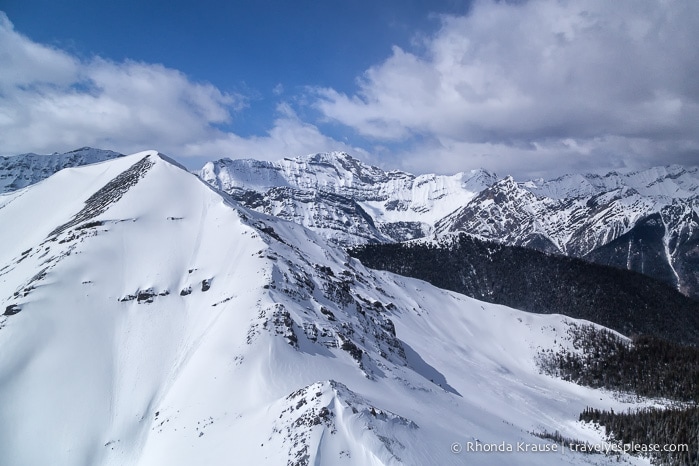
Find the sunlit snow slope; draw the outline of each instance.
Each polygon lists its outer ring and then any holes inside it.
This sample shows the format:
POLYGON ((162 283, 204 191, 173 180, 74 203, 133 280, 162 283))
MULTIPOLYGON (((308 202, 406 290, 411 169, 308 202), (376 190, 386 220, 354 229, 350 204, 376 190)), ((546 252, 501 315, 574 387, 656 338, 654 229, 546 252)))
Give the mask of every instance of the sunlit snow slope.
POLYGON ((151 151, 79 168, 67 169, 33 186, 0 197, 0 333, 0 465, 220 465, 241 464, 298 465, 615 464, 617 459, 573 453, 451 453, 452 443, 547 443, 528 432, 555 431, 583 440, 600 442, 600 434, 577 423, 578 414, 588 405, 618 410, 626 407, 606 392, 583 388, 539 374, 535 362, 538 350, 566 345, 567 319, 556 315, 533 315, 440 290, 420 281, 368 270, 302 226, 248 211, 165 158, 151 151))

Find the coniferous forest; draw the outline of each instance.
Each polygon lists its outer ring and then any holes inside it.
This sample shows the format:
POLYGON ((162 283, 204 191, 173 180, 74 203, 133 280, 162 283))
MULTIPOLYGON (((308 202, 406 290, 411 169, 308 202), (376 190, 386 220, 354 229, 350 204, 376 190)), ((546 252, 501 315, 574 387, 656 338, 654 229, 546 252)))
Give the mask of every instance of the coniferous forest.
POLYGON ((350 255, 360 260, 366 266, 424 280, 438 287, 457 292, 485 301, 537 313, 557 313, 598 323, 628 336, 643 334, 694 346, 699 345, 699 302, 683 295, 668 285, 638 273, 587 262, 580 259, 548 254, 523 247, 509 246, 483 240, 463 234, 431 242, 368 244, 349 250, 350 255))
POLYGON ((607 438, 622 445, 661 446, 657 451, 641 451, 635 453, 649 455, 655 464, 690 465, 699 465, 699 349, 681 345, 650 336, 635 337, 630 342, 607 330, 600 329, 592 325, 572 325, 568 333, 574 349, 540 352, 539 365, 543 372, 578 384, 598 388, 605 388, 639 396, 659 398, 678 402, 676 407, 664 409, 651 408, 619 413, 588 407, 580 416, 581 421, 594 422, 604 427, 607 438), (687 445, 686 449, 681 448, 674 451, 663 451, 665 444, 672 450, 677 445, 687 445))
POLYGON ((643 453, 643 449, 651 450, 646 452, 653 464, 680 466, 695 466, 699 464, 699 407, 695 406, 690 408, 671 408, 665 409, 649 408, 623 413, 617 413, 590 408, 585 409, 580 415, 580 421, 594 422, 604 427, 607 436, 622 445, 637 446, 639 453, 643 453))
POLYGON ((557 352, 540 352, 539 365, 545 373, 579 384, 595 388, 603 388, 636 394, 640 396, 664 398, 678 401, 699 403, 699 349, 670 342, 651 336, 636 336, 629 342, 611 332, 589 325, 584 326, 572 325, 568 331, 574 350, 561 349, 557 352))

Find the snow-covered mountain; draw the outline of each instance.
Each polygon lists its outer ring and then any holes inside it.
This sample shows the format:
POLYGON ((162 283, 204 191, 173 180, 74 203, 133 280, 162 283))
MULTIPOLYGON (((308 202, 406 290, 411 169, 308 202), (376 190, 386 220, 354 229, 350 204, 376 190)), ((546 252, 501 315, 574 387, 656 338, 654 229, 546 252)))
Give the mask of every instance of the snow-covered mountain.
POLYGON ((111 151, 84 147, 65 153, 55 153, 51 155, 42 155, 31 153, 7 157, 0 157, 0 194, 20 189, 40 181, 65 168, 91 164, 123 156, 124 155, 111 151))
MULTIPOLYGON (((0 349, 0 464, 104 465, 279 464, 297 465, 480 464, 617 464, 617 458, 562 451, 554 452, 468 452, 468 446, 499 444, 515 447, 552 444, 531 433, 558 431, 568 437, 599 443, 602 433, 576 421, 586 405, 620 411, 631 405, 609 392, 582 387, 540 374, 535 361, 542 350, 573 347, 566 333, 575 322, 559 315, 534 315, 441 290, 421 281, 370 270, 305 227, 247 209, 156 152, 149 151, 88 166, 65 169, 33 186, 0 196, 0 224, 13 227, 0 229, 0 349)), ((641 460, 624 456, 629 463, 646 464, 641 460)))
POLYGON ((479 192, 497 180, 494 175, 482 170, 448 176, 428 175, 415 176, 401 171, 386 171, 364 164, 343 152, 317 154, 274 162, 224 159, 206 164, 200 172, 200 177, 214 186, 228 193, 254 209, 302 224, 319 232, 336 244, 351 245, 372 242, 399 241, 429 235, 436 221, 468 202, 479 192))
POLYGON ((631 188, 641 195, 653 198, 663 198, 668 201, 677 198, 685 199, 699 196, 699 167, 686 168, 676 165, 670 165, 623 173, 611 172, 604 175, 592 174, 572 174, 549 180, 542 179, 529 181, 522 184, 526 189, 538 196, 543 196, 556 199, 578 198, 592 196, 622 188, 631 188))
MULTIPOLYGON (((499 181, 480 193, 471 202, 438 222, 435 229, 438 234, 464 232, 514 245, 521 245, 551 253, 559 253, 646 274, 672 285, 687 295, 699 297, 699 196, 697 192, 699 177, 697 169, 685 170, 671 167, 667 169, 657 168, 629 175, 625 178, 610 175, 607 185, 580 184, 588 191, 593 187, 597 190, 578 197, 580 190, 559 180, 540 184, 556 196, 548 197, 539 194, 542 190, 529 183, 517 183, 509 177, 499 181), (658 178, 649 177, 649 173, 664 173, 658 178)), ((568 177, 563 180, 588 179, 579 177, 568 177)))
POLYGON ((699 168, 686 169, 678 166, 660 167, 622 174, 614 172, 604 175, 569 175, 552 180, 517 182, 511 177, 500 178, 481 170, 449 176, 429 175, 417 176, 397 171, 386 172, 356 160, 344 153, 325 153, 273 162, 225 159, 208 163, 200 172, 200 177, 212 185, 232 195, 250 208, 302 224, 316 231, 335 244, 346 246, 375 242, 387 242, 463 232, 512 245, 520 245, 548 252, 578 257, 643 273, 668 283, 690 296, 699 296, 699 218, 699 168), (655 225, 654 233, 647 237, 649 223, 655 225))

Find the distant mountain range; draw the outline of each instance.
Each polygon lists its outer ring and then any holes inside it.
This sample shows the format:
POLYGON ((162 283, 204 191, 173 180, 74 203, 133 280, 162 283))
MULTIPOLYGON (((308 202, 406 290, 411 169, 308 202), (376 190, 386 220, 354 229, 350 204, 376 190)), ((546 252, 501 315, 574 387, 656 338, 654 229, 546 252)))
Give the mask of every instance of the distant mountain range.
POLYGON ((342 246, 400 241, 463 232, 485 239, 573 257, 643 273, 671 285, 686 295, 699 297, 699 168, 661 167, 623 174, 613 172, 606 175, 569 175, 552 180, 517 182, 511 177, 500 178, 481 169, 452 175, 413 175, 399 171, 386 171, 366 165, 344 153, 325 153, 272 162, 224 159, 206 164, 199 174, 202 179, 231 195, 250 208, 302 224, 316 231, 330 241, 342 246))

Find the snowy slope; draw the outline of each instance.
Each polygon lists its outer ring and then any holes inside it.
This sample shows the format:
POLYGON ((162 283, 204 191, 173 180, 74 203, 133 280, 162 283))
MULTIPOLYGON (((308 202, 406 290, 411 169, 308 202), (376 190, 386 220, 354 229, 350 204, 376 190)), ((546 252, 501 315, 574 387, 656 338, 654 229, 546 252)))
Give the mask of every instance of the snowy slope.
POLYGON ((29 188, 0 196, 0 223, 14 227, 0 229, 0 311, 0 418, 0 464, 25 465, 282 464, 298 465, 479 464, 611 464, 616 459, 575 453, 452 453, 453 442, 546 444, 528 432, 553 431, 597 443, 600 434, 577 423, 578 414, 588 405, 619 410, 629 406, 605 392, 580 387, 539 374, 534 361, 539 350, 570 345, 565 336, 570 321, 558 315, 533 315, 443 291, 420 281, 369 270, 304 227, 242 208, 156 152, 149 151, 99 164, 65 170, 29 188))
POLYGON ((121 154, 111 151, 86 147, 61 154, 57 153, 50 155, 40 155, 31 153, 8 157, 0 157, 0 194, 20 189, 44 179, 65 168, 91 164, 123 156, 121 154))

